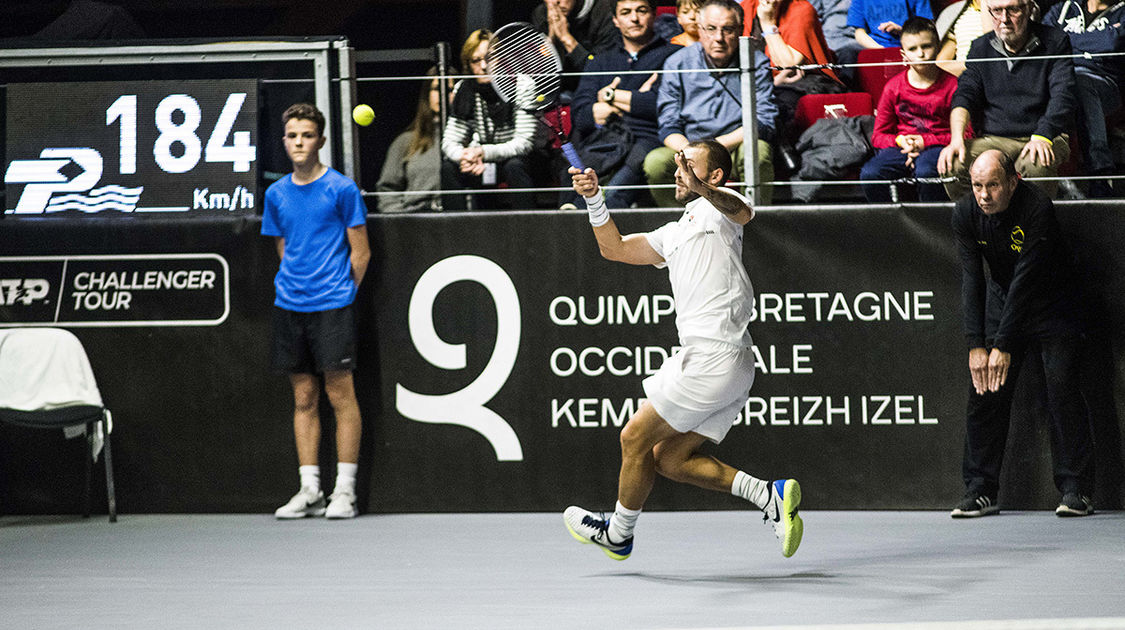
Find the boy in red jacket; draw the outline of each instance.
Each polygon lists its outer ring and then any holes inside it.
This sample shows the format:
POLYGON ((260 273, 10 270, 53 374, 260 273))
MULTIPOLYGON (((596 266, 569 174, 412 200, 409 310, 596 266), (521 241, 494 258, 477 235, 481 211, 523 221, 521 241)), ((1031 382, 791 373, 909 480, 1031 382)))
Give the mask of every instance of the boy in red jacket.
MULTIPOLYGON (((934 64, 940 41, 933 22, 927 18, 913 17, 904 23, 901 39, 903 60, 909 65, 908 70, 893 77, 885 86, 877 107, 872 143, 877 153, 861 170, 861 180, 891 180, 914 177, 934 181, 917 183, 919 201, 946 201, 947 197, 938 177, 937 161, 942 148, 950 142, 951 136, 949 121, 952 97, 957 87, 957 79, 934 64)), ((863 191, 870 202, 888 202, 892 200, 889 186, 884 184, 866 184, 863 191)))

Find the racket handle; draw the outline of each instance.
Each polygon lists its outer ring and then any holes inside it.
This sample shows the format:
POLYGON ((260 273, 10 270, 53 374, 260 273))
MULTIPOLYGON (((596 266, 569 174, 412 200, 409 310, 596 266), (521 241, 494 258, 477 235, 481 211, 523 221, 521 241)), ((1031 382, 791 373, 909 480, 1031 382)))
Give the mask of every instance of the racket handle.
POLYGON ((561 149, 571 166, 581 171, 586 170, 572 142, 566 142, 561 145, 561 149))

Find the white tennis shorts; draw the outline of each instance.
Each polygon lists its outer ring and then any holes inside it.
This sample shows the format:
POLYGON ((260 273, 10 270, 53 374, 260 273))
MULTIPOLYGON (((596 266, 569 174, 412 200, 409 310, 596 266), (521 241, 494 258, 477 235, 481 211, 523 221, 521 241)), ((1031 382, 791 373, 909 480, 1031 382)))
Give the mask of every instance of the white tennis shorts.
POLYGON ((646 396, 660 416, 680 433, 695 432, 717 443, 725 437, 748 399, 755 372, 755 359, 752 349, 714 341, 692 339, 666 360, 657 372, 643 381, 646 396))

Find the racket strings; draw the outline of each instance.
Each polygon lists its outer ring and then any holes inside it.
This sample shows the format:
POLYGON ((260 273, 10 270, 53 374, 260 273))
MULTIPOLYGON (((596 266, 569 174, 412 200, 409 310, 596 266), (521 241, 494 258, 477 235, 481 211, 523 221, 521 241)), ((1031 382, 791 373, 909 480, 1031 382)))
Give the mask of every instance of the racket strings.
POLYGON ((489 74, 498 93, 506 100, 515 102, 524 109, 544 109, 553 103, 559 89, 561 65, 551 43, 540 33, 528 27, 508 30, 507 34, 498 32, 489 51, 489 74))

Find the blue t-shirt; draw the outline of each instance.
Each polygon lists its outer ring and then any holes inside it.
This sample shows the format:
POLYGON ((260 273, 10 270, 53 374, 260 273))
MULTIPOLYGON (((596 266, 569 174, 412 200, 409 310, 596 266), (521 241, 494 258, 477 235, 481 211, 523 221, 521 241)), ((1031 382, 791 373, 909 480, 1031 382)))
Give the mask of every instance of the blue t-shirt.
POLYGON ((326 173, 307 185, 296 185, 289 174, 272 185, 266 190, 261 233, 265 235, 285 238, 285 247, 279 270, 275 278, 276 306, 291 311, 306 312, 321 311, 344 307, 353 302, 357 288, 351 273, 350 252, 346 229, 366 225, 366 208, 359 189, 351 180, 329 167, 326 173))
POLYGON ((864 28, 868 35, 883 47, 897 47, 901 46, 900 39, 878 29, 880 24, 890 21, 901 26, 911 17, 917 16, 933 19, 933 15, 930 0, 852 0, 847 17, 847 27, 864 28))

